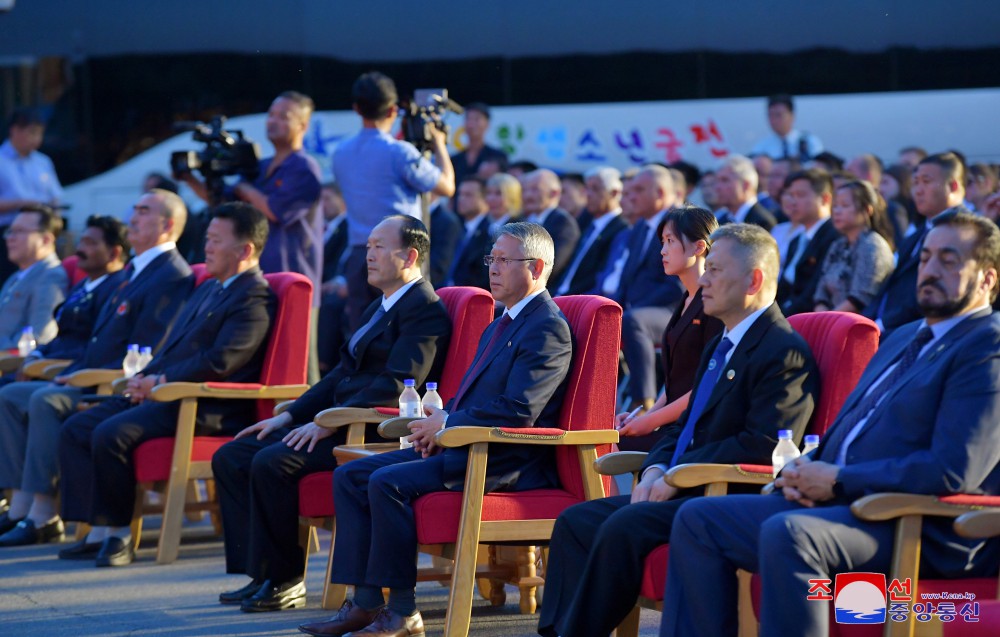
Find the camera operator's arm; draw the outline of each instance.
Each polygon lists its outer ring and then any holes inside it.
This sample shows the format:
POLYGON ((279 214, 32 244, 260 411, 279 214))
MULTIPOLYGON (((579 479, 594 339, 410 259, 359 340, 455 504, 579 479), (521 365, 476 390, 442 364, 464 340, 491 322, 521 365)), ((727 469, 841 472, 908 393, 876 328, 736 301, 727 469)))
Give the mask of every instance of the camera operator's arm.
POLYGON ((197 197, 207 203, 210 203, 208 190, 205 184, 190 172, 186 172, 180 173, 174 172, 174 177, 182 181, 187 184, 197 197))
POLYGON ((281 221, 272 210, 269 203, 269 197, 248 182, 244 181, 240 181, 233 189, 233 194, 239 199, 252 205, 263 213, 271 222, 278 223, 281 221))
POLYGON ((455 177, 454 170, 447 147, 447 138, 445 132, 433 127, 432 132, 434 144, 434 154, 436 163, 441 170, 441 175, 432 192, 436 194, 448 197, 453 196, 456 190, 455 177))

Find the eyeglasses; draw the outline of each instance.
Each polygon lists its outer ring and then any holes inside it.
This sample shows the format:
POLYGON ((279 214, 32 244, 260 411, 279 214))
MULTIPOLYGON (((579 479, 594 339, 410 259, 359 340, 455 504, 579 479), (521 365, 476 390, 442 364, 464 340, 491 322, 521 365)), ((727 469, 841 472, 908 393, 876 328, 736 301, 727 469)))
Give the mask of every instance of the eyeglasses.
POLYGON ((28 235, 32 233, 41 232, 41 229, 34 229, 12 228, 8 227, 3 233, 3 238, 7 239, 18 236, 24 236, 28 235))
POLYGON ((494 257, 490 255, 485 255, 483 261, 486 266, 490 266, 495 262, 502 267, 507 267, 514 262, 526 262, 535 261, 535 258, 511 259, 504 257, 494 257))

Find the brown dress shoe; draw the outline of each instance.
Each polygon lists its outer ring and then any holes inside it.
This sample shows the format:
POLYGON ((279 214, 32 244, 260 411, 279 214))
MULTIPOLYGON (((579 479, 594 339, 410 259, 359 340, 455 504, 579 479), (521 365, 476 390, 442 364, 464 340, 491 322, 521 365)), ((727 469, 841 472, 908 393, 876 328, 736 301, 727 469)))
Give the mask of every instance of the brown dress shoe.
POLYGON ((424 637, 425 633, 423 622, 420 613, 416 612, 408 617, 404 617, 392 611, 387 607, 383 607, 375 617, 371 624, 360 630, 346 634, 342 637, 424 637))
POLYGON ((354 604, 352 600, 346 600, 334 617, 327 621, 300 625, 299 630, 304 633, 318 637, 341 637, 348 632, 361 629, 369 625, 380 611, 367 611, 354 604))

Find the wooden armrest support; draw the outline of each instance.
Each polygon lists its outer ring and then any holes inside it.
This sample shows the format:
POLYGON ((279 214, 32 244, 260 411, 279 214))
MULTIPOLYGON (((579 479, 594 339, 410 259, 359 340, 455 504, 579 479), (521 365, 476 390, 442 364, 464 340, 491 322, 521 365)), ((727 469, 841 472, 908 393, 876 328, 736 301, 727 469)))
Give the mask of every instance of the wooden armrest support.
POLYGON ((609 453, 597 459, 594 464, 594 468, 599 474, 611 476, 638 472, 641 468, 648 454, 640 451, 619 451, 617 452, 609 453))
POLYGON ((216 398, 239 399, 295 399, 309 389, 308 385, 287 385, 265 386, 253 384, 247 384, 247 389, 239 388, 240 384, 232 383, 227 383, 225 387, 214 387, 207 383, 169 382, 153 388, 149 398, 158 402, 168 402, 188 398, 216 398))
POLYGON ((314 423, 321 427, 328 429, 336 429, 356 423, 369 424, 380 423, 392 417, 381 413, 372 408, 337 407, 321 411, 314 419, 314 423))
POLYGON ((123 377, 113 381, 111 385, 113 394, 119 395, 123 394, 126 387, 129 379, 123 377))
POLYGON ((61 365, 60 371, 70 365, 72 361, 65 359, 39 359, 28 362, 22 369, 22 373, 26 376, 33 379, 50 379, 54 377, 55 373, 51 376, 46 375, 47 368, 53 368, 61 365))
POLYGON ((279 415, 287 410, 294 402, 294 400, 286 400, 276 404, 272 412, 272 415, 275 416, 279 415))
POLYGON ((611 444, 618 442, 618 432, 614 430, 597 430, 565 431, 558 435, 533 434, 530 429, 522 433, 501 431, 500 428, 492 428, 471 426, 446 428, 435 435, 435 440, 438 445, 444 447, 460 447, 482 442, 508 444, 518 444, 556 446, 569 446, 611 444))
POLYGON ((118 379, 124 377, 124 372, 120 369, 98 369, 83 369, 73 373, 67 377, 66 384, 75 387, 92 387, 100 385, 109 385, 118 379))
POLYGON ((955 520, 954 527, 959 535, 969 538, 986 538, 1000 535, 1000 509, 990 509, 964 513, 955 520))
POLYGON ((0 354, 0 373, 9 373, 17 371, 24 364, 25 357, 17 355, 5 354, 0 354))
POLYGON ((379 436, 386 439, 400 438, 408 436, 412 433, 408 427, 409 423, 419 419, 418 418, 408 417, 394 417, 383 421, 378 427, 379 436))
POLYGON ((666 481, 671 485, 678 488, 692 488, 720 482, 746 484, 765 485, 774 480, 770 470, 766 473, 747 471, 738 465, 734 465, 703 463, 679 465, 670 469, 666 474, 666 481))
POLYGON ((918 515, 948 517, 957 517, 962 514, 977 509, 976 505, 951 503, 935 496, 900 493, 883 493, 865 496, 853 502, 851 506, 852 513, 861 519, 868 521, 886 521, 905 516, 918 515))

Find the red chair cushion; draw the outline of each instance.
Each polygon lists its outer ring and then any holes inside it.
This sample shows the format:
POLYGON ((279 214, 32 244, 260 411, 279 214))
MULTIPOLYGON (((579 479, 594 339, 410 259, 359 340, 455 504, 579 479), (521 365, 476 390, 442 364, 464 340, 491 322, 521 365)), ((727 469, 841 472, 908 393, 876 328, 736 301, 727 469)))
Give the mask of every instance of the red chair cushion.
POLYGON ((666 573, 668 565, 669 551, 669 545, 664 544, 656 548, 647 556, 640 590, 640 595, 656 601, 662 601, 664 594, 666 573))
MULTIPOLYGON (((164 481, 169 479, 174 448, 175 438, 171 437, 153 439, 140 444, 134 453, 135 473, 138 482, 164 481)), ((192 462, 210 462, 215 452, 223 445, 234 438, 228 437, 203 437, 195 436, 193 440, 191 458, 192 462)))
MULTIPOLYGON (((1000 634, 1000 601, 992 600, 977 599, 980 607, 979 622, 964 621, 960 615, 953 621, 944 623, 942 637, 992 637, 1000 634)), ((960 610, 960 605, 956 603, 956 610, 960 610)))
POLYGON ((335 514, 333 495, 333 471, 323 471, 310 474, 301 479, 298 484, 299 510, 299 515, 305 517, 329 517, 335 514))

